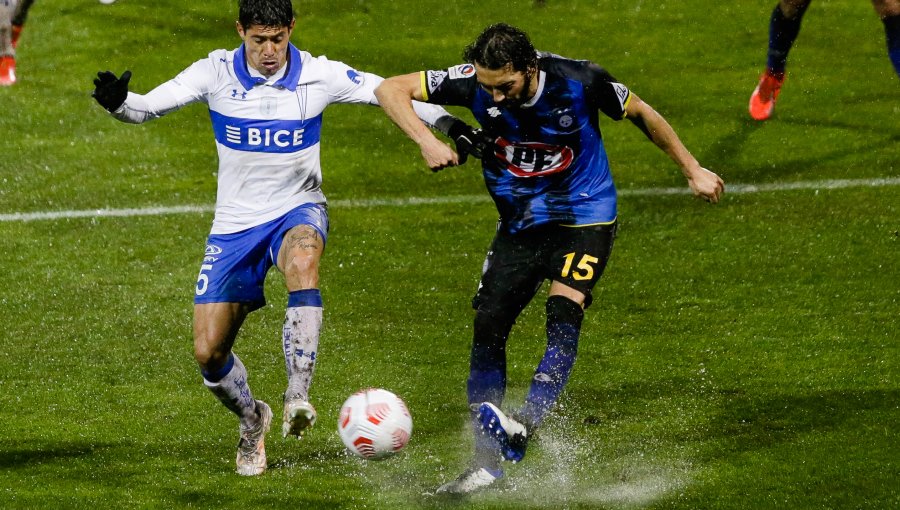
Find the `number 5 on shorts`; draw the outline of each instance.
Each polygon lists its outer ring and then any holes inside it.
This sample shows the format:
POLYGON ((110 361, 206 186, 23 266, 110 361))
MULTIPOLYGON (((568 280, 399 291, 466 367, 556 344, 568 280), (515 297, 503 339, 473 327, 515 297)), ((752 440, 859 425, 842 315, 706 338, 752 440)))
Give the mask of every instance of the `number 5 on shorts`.
MULTIPOLYGON (((571 272, 573 280, 589 280, 593 278, 594 274, 594 267, 591 265, 598 262, 599 258, 585 254, 581 258, 576 267, 581 271, 576 270, 571 272)), ((575 252, 564 255, 565 263, 561 272, 561 276, 565 278, 569 276, 576 254, 575 252)))
POLYGON ((204 272, 210 270, 214 267, 210 264, 201 265, 200 275, 199 273, 196 289, 196 295, 200 296, 206 293, 208 286, 209 280, 209 276, 204 272))

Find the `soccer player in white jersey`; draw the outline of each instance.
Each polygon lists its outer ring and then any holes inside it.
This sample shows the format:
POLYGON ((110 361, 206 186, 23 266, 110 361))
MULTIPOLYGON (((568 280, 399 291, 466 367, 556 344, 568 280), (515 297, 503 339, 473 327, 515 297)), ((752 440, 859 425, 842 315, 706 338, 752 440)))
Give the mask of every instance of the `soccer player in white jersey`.
MULTIPOLYGON (((318 267, 326 242, 329 225, 325 198, 322 192, 319 141, 323 110, 331 103, 378 104, 373 92, 382 78, 297 49, 289 42, 295 23, 291 0, 240 0, 237 31, 244 43, 234 51, 216 50, 145 95, 128 92, 129 70, 119 77, 108 71, 98 73, 93 97, 119 120, 137 124, 159 117, 196 101, 208 104, 219 157, 218 188, 215 214, 195 292, 194 325, 194 353, 206 386, 240 421, 236 472, 254 476, 266 471, 264 439, 273 416, 269 405, 254 398, 247 381, 247 370, 231 348, 246 315, 264 305, 263 283, 268 270, 274 265, 283 273, 289 295, 283 330, 283 343, 288 380, 284 403, 282 433, 298 437, 316 421, 316 412, 309 400, 309 388, 316 360, 322 314, 318 267)), ((471 128, 439 107, 417 103, 419 118, 455 138, 458 152, 429 162, 434 170, 463 162, 473 140, 471 128)))

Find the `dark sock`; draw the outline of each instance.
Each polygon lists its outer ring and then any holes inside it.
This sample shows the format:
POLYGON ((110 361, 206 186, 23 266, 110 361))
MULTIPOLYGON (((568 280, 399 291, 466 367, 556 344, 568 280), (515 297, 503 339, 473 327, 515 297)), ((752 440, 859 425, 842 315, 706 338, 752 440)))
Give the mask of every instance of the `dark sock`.
MULTIPOLYGON (((513 323, 509 320, 479 311, 474 322, 474 335, 470 363, 470 373, 467 383, 468 403, 473 407, 485 402, 490 402, 499 407, 502 403, 506 387, 506 342, 513 323)), ((499 469, 499 459, 494 442, 480 432, 480 425, 477 419, 477 408, 472 408, 472 423, 475 434, 475 464, 493 470, 499 469)))
POLYGON ((546 304, 547 318, 546 322, 547 338, 547 347, 544 355, 536 370, 524 406, 517 416, 525 423, 527 430, 538 426, 557 400, 567 382, 575 362, 581 325, 584 313, 580 305, 562 296, 550 296, 546 304))
POLYGON ((803 6, 791 20, 786 17, 778 4, 771 15, 769 31, 769 42, 767 58, 767 68, 780 78, 784 75, 788 54, 800 30, 801 22, 808 6, 803 6))
POLYGON ((885 28, 887 46, 890 59, 899 78, 900 76, 900 15, 885 17, 883 21, 885 28))

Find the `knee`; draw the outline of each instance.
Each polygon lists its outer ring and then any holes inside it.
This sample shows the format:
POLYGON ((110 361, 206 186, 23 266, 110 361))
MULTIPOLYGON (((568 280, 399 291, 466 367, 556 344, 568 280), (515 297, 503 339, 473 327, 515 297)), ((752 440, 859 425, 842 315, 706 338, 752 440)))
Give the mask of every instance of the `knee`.
POLYGON ((567 297, 559 295, 551 295, 547 300, 545 306, 546 314, 548 323, 565 323, 580 326, 583 320, 584 314, 584 310, 581 304, 567 297))
POLYGON ((900 0, 873 0, 873 7, 882 20, 888 17, 900 15, 900 0))
POLYGON ((780 8, 786 19, 793 19, 804 12, 811 0, 780 0, 780 8))
POLYGON ((202 369, 207 370, 214 370, 223 367, 227 358, 227 354, 223 354, 217 350, 212 348, 208 344, 195 341, 194 346, 194 356, 195 360, 202 369))
POLYGON ((583 310, 579 304, 567 298, 560 296, 550 296, 546 303, 546 310, 547 316, 546 325, 548 341, 548 346, 573 354, 577 351, 577 346, 584 314, 583 310))
POLYGON ((214 371, 223 368, 229 359, 230 349, 225 347, 226 343, 217 338, 213 331, 206 330, 196 330, 194 333, 194 358, 203 371, 214 371))
POLYGON ((289 289, 293 290, 318 287, 318 280, 319 258, 318 254, 312 253, 298 252, 300 253, 289 254, 285 263, 283 270, 289 289))
POLYGON ((316 254, 301 252, 293 254, 290 253, 285 263, 285 273, 291 273, 304 275, 311 273, 318 273, 319 258, 316 254))

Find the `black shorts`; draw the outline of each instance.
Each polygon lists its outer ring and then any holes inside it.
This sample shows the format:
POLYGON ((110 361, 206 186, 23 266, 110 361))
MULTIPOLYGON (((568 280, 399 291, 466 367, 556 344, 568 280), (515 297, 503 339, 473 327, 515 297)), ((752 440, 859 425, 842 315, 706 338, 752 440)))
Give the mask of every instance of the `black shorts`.
POLYGON ((498 231, 484 263, 483 272, 477 293, 473 299, 474 309, 517 316, 534 296, 544 280, 558 281, 585 294, 585 309, 592 301, 591 291, 601 276, 609 259, 617 229, 617 223, 606 225, 575 227, 555 225, 541 226, 514 234, 498 231))

